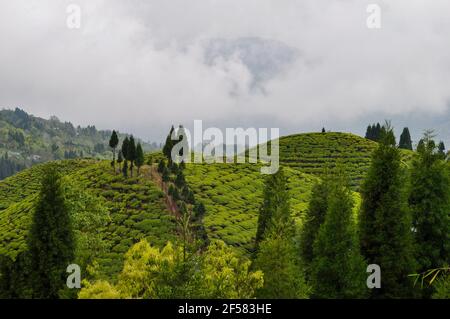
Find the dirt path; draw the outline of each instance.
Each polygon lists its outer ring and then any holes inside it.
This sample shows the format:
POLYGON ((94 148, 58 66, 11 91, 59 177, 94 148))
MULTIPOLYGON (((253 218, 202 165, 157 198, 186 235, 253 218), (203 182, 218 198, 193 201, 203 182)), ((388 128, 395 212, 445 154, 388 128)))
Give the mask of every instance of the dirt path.
POLYGON ((162 177, 157 170, 156 166, 145 165, 141 167, 141 172, 144 177, 148 178, 154 182, 154 183, 160 187, 164 194, 165 199, 165 203, 167 207, 171 214, 177 218, 181 218, 182 214, 178 206, 171 196, 168 194, 169 185, 162 180, 162 177))

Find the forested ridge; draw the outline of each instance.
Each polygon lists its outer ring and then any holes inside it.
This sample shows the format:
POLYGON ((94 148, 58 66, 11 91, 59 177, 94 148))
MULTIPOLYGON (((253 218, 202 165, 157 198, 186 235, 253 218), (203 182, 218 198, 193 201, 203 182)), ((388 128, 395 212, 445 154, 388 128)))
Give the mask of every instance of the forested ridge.
POLYGON ((450 168, 443 143, 434 140, 433 132, 426 132, 421 140, 413 143, 405 127, 398 143, 389 123, 369 126, 366 139, 351 134, 326 132, 293 135, 280 139, 280 170, 275 174, 266 176, 259 173, 260 164, 197 164, 173 161, 171 154, 174 145, 182 141, 182 127, 176 128, 178 139, 171 138, 175 128, 171 128, 162 151, 146 152, 140 140, 111 131, 104 143, 106 159, 73 159, 43 163, 0 181, 0 297, 7 298, 336 298, 450 298, 449 264, 450 258, 450 168), (66 266, 72 263, 80 265, 82 277, 81 289, 69 289, 66 285, 66 266), (375 264, 381 268, 381 287, 369 290, 367 266, 375 264))

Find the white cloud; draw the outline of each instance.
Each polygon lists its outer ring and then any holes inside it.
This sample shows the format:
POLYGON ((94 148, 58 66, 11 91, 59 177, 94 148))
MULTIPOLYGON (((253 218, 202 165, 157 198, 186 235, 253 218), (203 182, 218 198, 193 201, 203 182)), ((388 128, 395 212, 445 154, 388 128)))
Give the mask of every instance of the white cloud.
POLYGON ((296 128, 318 125, 324 120, 347 121, 375 112, 390 115, 419 112, 441 113, 447 110, 450 98, 450 45, 448 41, 450 2, 443 0, 413 0, 379 1, 382 9, 382 27, 379 31, 366 29, 366 5, 374 1, 288 0, 207 0, 97 1, 1 0, 0 35, 3 44, 0 53, 0 107, 23 106, 27 111, 44 116, 54 114, 63 119, 82 124, 95 124, 100 127, 122 129, 153 138, 160 138, 170 123, 191 123, 196 118, 219 124, 234 117, 238 120, 257 118, 261 125, 270 127, 274 120, 296 128), (230 59, 219 59, 212 65, 205 64, 203 40, 214 38, 256 37, 276 40, 300 51, 303 56, 285 72, 278 74, 264 84, 265 93, 251 90, 253 75, 237 55, 230 59), (79 31, 66 29, 66 6, 73 1, 82 7, 82 27, 79 31))

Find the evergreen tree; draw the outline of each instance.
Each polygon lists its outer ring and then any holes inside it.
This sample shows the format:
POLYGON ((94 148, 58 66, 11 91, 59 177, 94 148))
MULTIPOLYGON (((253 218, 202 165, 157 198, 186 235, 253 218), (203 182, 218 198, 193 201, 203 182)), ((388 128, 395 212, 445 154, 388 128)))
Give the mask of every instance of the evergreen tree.
POLYGON ((366 269, 364 261, 359 250, 359 246, 356 234, 356 228, 353 216, 353 210, 354 204, 351 192, 341 180, 334 181, 330 187, 329 185, 328 207, 325 218, 314 243, 314 252, 311 270, 312 274, 312 282, 313 295, 318 298, 338 299, 347 298, 362 298, 367 294, 366 279, 366 269))
POLYGON ((184 175, 183 175, 182 171, 178 171, 178 173, 175 180, 175 185, 179 188, 181 189, 186 184, 184 175))
POLYGON ((112 160, 114 172, 116 172, 115 167, 115 155, 116 149, 118 145, 119 141, 118 136, 115 130, 113 130, 112 134, 109 141, 109 146, 111 147, 113 154, 113 160, 112 160))
POLYGON ((379 265, 383 271, 381 288, 372 290, 372 297, 389 298, 398 298, 411 296, 411 283, 407 275, 415 271, 415 263, 413 257, 411 228, 412 226, 410 214, 406 204, 404 172, 400 164, 400 154, 395 144, 395 138, 389 122, 383 127, 380 146, 374 152, 371 165, 361 190, 362 200, 361 211, 359 217, 361 250, 368 263, 379 265))
POLYGON ((140 172, 140 169, 144 163, 144 153, 142 147, 140 143, 138 143, 136 149, 136 160, 137 172, 138 176, 140 172))
POLYGON ((418 152, 418 156, 413 160, 411 172, 411 189, 409 197, 409 204, 412 212, 415 242, 417 246, 416 253, 420 273, 430 269, 441 267, 450 261, 450 181, 445 162, 440 159, 440 155, 430 134, 426 133, 423 139, 423 145, 418 152))
POLYGON ((136 161, 137 155, 136 147, 134 137, 131 135, 129 140, 127 152, 128 160, 130 163, 130 174, 132 178, 133 176, 133 169, 135 161, 136 161))
POLYGON ((162 174, 166 168, 164 160, 161 159, 158 164, 158 169, 157 169, 160 174, 162 174))
POLYGON ((184 170, 186 167, 185 161, 183 160, 182 160, 179 166, 180 170, 184 170))
POLYGON ((376 127, 374 124, 374 135, 373 137, 375 141, 380 141, 380 140, 382 136, 382 128, 379 122, 378 124, 377 122, 376 127))
POLYGON ((202 219, 206 212, 206 210, 204 204, 200 202, 201 203, 197 203, 194 207, 195 217, 198 219, 202 219))
POLYGON ((169 161, 169 164, 172 160, 171 157, 171 153, 174 142, 172 139, 172 135, 174 132, 174 126, 172 125, 171 129, 166 139, 163 149, 163 153, 169 161))
POLYGON ((260 243, 256 259, 254 263, 254 269, 260 269, 264 274, 264 283, 262 288, 258 289, 257 294, 257 298, 272 299, 292 299, 307 298, 310 290, 305 281, 303 273, 297 261, 297 256, 292 237, 282 232, 280 233, 270 230, 266 235, 265 239, 260 243))
POLYGON ((280 168, 277 173, 268 176, 266 180, 263 197, 263 202, 259 212, 258 224, 255 242, 255 247, 257 251, 260 242, 264 239, 265 233, 272 226, 273 220, 279 220, 281 226, 282 222, 290 219, 289 199, 289 195, 286 188, 287 180, 282 169, 280 168))
POLYGON ((313 244, 317 236, 319 229, 323 222, 328 208, 328 204, 329 182, 323 181, 314 185, 312 189, 311 197, 304 221, 300 237, 300 248, 302 260, 308 267, 313 259, 313 244))
POLYGON ((165 166, 162 173, 162 178, 163 182, 168 182, 170 179, 169 172, 167 168, 165 166))
POLYGON ((29 233, 28 244, 32 265, 32 284, 34 297, 39 298, 49 298, 54 299, 59 297, 60 290, 64 288, 66 281, 66 267, 73 262, 75 246, 71 220, 65 201, 60 177, 55 167, 50 166, 45 169, 38 201, 37 202, 29 233))
POLYGON ((306 298, 309 290, 305 282, 303 273, 300 268, 294 242, 294 223, 290 214, 289 197, 287 186, 287 180, 281 167, 278 172, 269 176, 266 181, 264 193, 264 199, 260 211, 257 234, 255 267, 262 270, 265 275, 263 287, 257 291, 257 297, 262 298, 306 298))
POLYGON ((410 134, 409 129, 406 127, 405 127, 400 137, 399 146, 401 149, 413 150, 411 137, 410 134))
POLYGON ((129 161, 125 160, 122 168, 122 173, 125 179, 126 178, 128 177, 128 162, 129 161))
POLYGON ((122 168, 122 172, 124 177, 126 178, 128 175, 128 162, 129 154, 128 156, 129 144, 129 138, 127 137, 126 136, 122 143, 122 147, 121 147, 123 158, 124 156, 124 164, 122 168))
POLYGON ((443 141, 440 141, 439 145, 438 146, 438 153, 442 159, 445 159, 446 156, 445 151, 445 145, 443 141))
POLYGON ((123 159, 122 150, 119 150, 118 155, 117 163, 119 164, 119 173, 121 170, 121 164, 123 161, 123 159))
POLYGON ((373 134, 372 125, 369 125, 366 130, 365 138, 371 140, 373 140, 373 134))

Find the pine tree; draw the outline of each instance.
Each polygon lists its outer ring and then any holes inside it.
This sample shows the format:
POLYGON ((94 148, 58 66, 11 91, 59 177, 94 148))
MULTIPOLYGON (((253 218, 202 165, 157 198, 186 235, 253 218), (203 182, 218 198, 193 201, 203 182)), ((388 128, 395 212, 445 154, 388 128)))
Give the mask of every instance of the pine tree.
POLYGON ((115 167, 115 155, 116 149, 118 145, 119 141, 118 136, 115 130, 113 130, 112 134, 109 141, 109 146, 111 147, 113 154, 113 158, 112 162, 113 164, 113 168, 114 172, 116 172, 115 167))
POLYGON ((303 225, 300 237, 300 248, 302 260, 306 266, 309 266, 313 258, 313 244, 317 236, 319 229, 323 222, 328 208, 328 204, 329 182, 322 181, 314 185, 312 189, 311 198, 306 214, 303 220, 303 225))
POLYGON ((122 173, 125 179, 126 178, 128 177, 128 162, 129 161, 125 160, 122 168, 122 173))
POLYGON ((172 160, 171 157, 171 153, 174 142, 172 139, 172 135, 174 131, 174 126, 172 125, 171 129, 167 137, 163 148, 163 153, 169 161, 169 164, 172 160))
POLYGON ((400 154, 395 144, 395 138, 389 122, 382 129, 380 145, 374 152, 371 165, 361 190, 362 200, 361 211, 359 216, 361 251, 369 264, 378 264, 382 270, 382 288, 372 290, 372 297, 389 298, 398 298, 411 296, 411 281, 407 276, 415 271, 415 263, 413 257, 411 228, 412 226, 410 214, 407 208, 404 176, 404 172, 400 164, 400 154))
POLYGON ((140 172, 140 169, 144 163, 144 153, 142 147, 140 143, 138 143, 136 149, 136 160, 137 172, 138 176, 140 172))
POLYGON ((413 150, 411 137, 410 134, 409 129, 406 127, 405 127, 400 137, 399 146, 401 149, 413 150))
POLYGON ((166 168, 164 160, 161 159, 158 164, 158 166, 157 171, 161 174, 163 173, 166 168))
POLYGON ((128 171, 127 173, 128 167, 128 160, 129 154, 128 156, 129 142, 129 138, 127 137, 126 136, 122 143, 122 149, 121 147, 123 158, 124 156, 124 164, 122 168, 122 172, 124 177, 126 178, 128 175, 128 171))
POLYGON ((168 182, 170 179, 169 172, 167 168, 168 167, 164 167, 162 174, 162 178, 163 182, 168 182))
POLYGON ((374 124, 374 135, 373 137, 375 141, 380 141, 382 134, 382 128, 379 122, 378 124, 377 122, 376 127, 374 124))
POLYGON ((261 269, 265 275, 263 287, 257 291, 257 297, 262 298, 306 298, 309 290, 305 282, 303 273, 299 265, 294 242, 294 224, 290 213, 289 198, 287 187, 287 180, 281 167, 278 172, 268 177, 266 181, 264 193, 264 200, 261 207, 258 223, 256 250, 255 269, 261 269))
POLYGON ((413 161, 411 171, 411 189, 409 197, 409 204, 412 212, 415 242, 417 246, 416 255, 419 266, 419 272, 423 272, 429 269, 441 267, 450 261, 450 219, 449 215, 450 207, 450 181, 445 162, 441 160, 440 155, 430 134, 426 133, 423 139, 423 145, 418 152, 418 156, 413 161))
POLYGON ((373 126, 369 125, 366 130, 365 138, 371 140, 373 140, 373 132, 372 127, 373 126))
POLYGON ((133 170, 134 164, 136 160, 137 155, 135 141, 133 136, 131 135, 129 140, 127 152, 128 159, 130 163, 130 176, 133 177, 133 170))
POLYGON ((184 175, 183 175, 182 171, 178 171, 175 181, 175 185, 180 189, 186 184, 184 175))
POLYGON ((445 151, 445 145, 443 141, 440 141, 439 145, 438 146, 438 153, 442 159, 445 159, 446 156, 445 151))
POLYGON ((33 276, 32 281, 33 290, 35 298, 58 298, 60 290, 65 287, 66 268, 74 260, 74 250, 75 246, 71 220, 65 201, 60 177, 55 167, 50 166, 45 169, 38 201, 37 202, 29 233, 28 244, 28 249, 30 253, 32 264, 32 272, 33 276))
POLYGON ((277 173, 268 176, 266 180, 263 197, 263 202, 259 211, 258 225, 255 242, 255 247, 257 251, 260 242, 264 239, 265 233, 272 225, 274 219, 284 220, 288 220, 290 216, 289 199, 289 195, 286 188, 287 180, 282 169, 280 168, 277 173))
POLYGON ((328 186, 328 207, 325 217, 313 246, 314 252, 311 270, 312 274, 312 281, 313 295, 318 298, 338 299, 347 298, 362 298, 367 295, 366 278, 366 269, 364 261, 360 253, 356 232, 356 226, 353 217, 353 210, 354 204, 351 192, 346 186, 341 178, 328 186))
POLYGON ((121 170, 121 164, 123 161, 123 159, 122 150, 119 150, 118 155, 117 163, 119 164, 119 173, 121 170))

